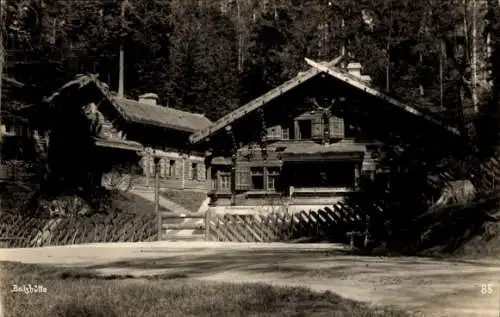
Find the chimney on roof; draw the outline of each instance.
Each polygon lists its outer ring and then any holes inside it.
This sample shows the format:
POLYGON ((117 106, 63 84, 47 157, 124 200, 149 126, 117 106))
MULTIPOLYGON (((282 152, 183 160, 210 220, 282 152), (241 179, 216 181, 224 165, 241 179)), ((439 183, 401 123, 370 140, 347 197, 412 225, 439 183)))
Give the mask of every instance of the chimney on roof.
POLYGON ((363 75, 362 72, 362 67, 360 63, 356 62, 349 62, 346 68, 348 73, 357 78, 368 83, 371 82, 371 77, 367 75, 363 75))
POLYGON ((352 62, 347 65, 347 70, 350 74, 354 76, 359 77, 361 76, 361 72, 362 68, 361 64, 356 62, 352 62))
POLYGON ((147 94, 140 95, 138 100, 140 104, 141 103, 155 106, 157 105, 158 95, 154 93, 145 93, 147 94))

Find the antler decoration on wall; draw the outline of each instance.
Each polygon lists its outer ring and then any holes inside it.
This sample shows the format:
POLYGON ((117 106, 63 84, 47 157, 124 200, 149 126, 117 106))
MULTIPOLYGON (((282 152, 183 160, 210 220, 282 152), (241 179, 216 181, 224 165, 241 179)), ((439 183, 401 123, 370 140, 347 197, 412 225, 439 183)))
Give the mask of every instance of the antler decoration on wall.
POLYGON ((336 103, 337 99, 335 98, 330 101, 330 105, 327 107, 323 107, 317 102, 316 98, 311 98, 311 102, 313 103, 316 108, 316 110, 320 111, 325 114, 331 114, 331 110, 334 104, 336 103))

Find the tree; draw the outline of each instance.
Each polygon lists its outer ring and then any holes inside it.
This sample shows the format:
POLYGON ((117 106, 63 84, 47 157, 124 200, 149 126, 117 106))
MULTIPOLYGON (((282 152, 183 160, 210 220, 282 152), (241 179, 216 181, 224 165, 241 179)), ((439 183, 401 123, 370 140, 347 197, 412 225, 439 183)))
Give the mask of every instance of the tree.
POLYGON ((170 56, 170 70, 171 78, 168 84, 168 104, 190 111, 205 114, 211 119, 218 119, 222 113, 226 113, 238 106, 238 81, 236 35, 233 23, 218 12, 210 8, 202 10, 198 7, 193 5, 174 12, 172 17, 174 28, 172 34, 170 56))

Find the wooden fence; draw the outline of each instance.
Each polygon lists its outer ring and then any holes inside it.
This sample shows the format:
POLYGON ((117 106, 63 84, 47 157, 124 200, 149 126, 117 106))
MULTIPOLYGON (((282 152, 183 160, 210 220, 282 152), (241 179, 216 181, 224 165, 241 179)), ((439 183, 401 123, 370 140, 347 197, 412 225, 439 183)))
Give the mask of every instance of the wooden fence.
POLYGON ((306 238, 318 238, 332 241, 345 242, 349 240, 348 236, 356 237, 356 233, 360 233, 366 231, 366 219, 355 209, 340 203, 330 207, 326 207, 315 210, 303 210, 296 212, 280 211, 268 213, 236 212, 229 212, 221 214, 210 213, 206 214, 205 239, 209 241, 246 242, 267 242, 290 241, 306 238))
POLYGON ((95 217, 43 218, 29 217, 18 214, 11 214, 5 213, 0 215, 0 247, 37 247, 55 245, 62 245, 88 243, 113 242, 127 242, 154 241, 157 235, 155 224, 155 214, 147 214, 139 216, 135 214, 122 213, 100 217, 96 216, 95 217))
POLYGON ((158 240, 170 240, 174 241, 179 240, 207 240, 206 227, 208 213, 197 213, 193 212, 184 214, 171 212, 161 212, 158 221, 159 233, 158 240))

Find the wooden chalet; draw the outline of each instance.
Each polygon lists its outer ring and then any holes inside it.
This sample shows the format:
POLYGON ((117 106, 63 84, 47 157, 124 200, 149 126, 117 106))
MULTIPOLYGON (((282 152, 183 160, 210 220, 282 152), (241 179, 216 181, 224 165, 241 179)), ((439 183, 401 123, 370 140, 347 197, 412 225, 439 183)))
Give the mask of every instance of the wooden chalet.
POLYGON ((199 145, 208 149, 207 167, 211 185, 211 205, 213 210, 221 210, 230 206, 268 206, 277 203, 288 206, 295 206, 307 210, 304 206, 330 205, 348 195, 356 194, 360 176, 375 177, 384 171, 377 171, 377 151, 384 143, 397 144, 410 143, 428 148, 433 153, 447 151, 462 138, 456 129, 447 126, 413 106, 401 102, 371 87, 369 77, 361 74, 361 64, 350 62, 346 68, 339 68, 340 58, 328 63, 317 63, 308 60, 310 69, 221 118, 211 125, 191 135, 190 140, 193 145, 199 145))
POLYGON ((105 173, 121 169, 120 173, 133 174, 133 187, 149 190, 154 189, 155 157, 159 159, 158 163, 161 188, 190 189, 206 190, 208 182, 205 176, 204 152, 196 145, 189 144, 188 137, 198 129, 207 127, 212 123, 203 115, 157 105, 158 96, 152 93, 144 94, 137 100, 116 97, 109 91, 107 86, 92 75, 80 75, 74 80, 68 83, 42 103, 23 109, 20 113, 29 120, 30 126, 34 127, 38 135, 50 135, 49 153, 58 153, 53 168, 61 174, 71 178, 77 177, 76 183, 82 183, 89 179, 89 173, 95 178, 93 182, 105 180, 105 173))

